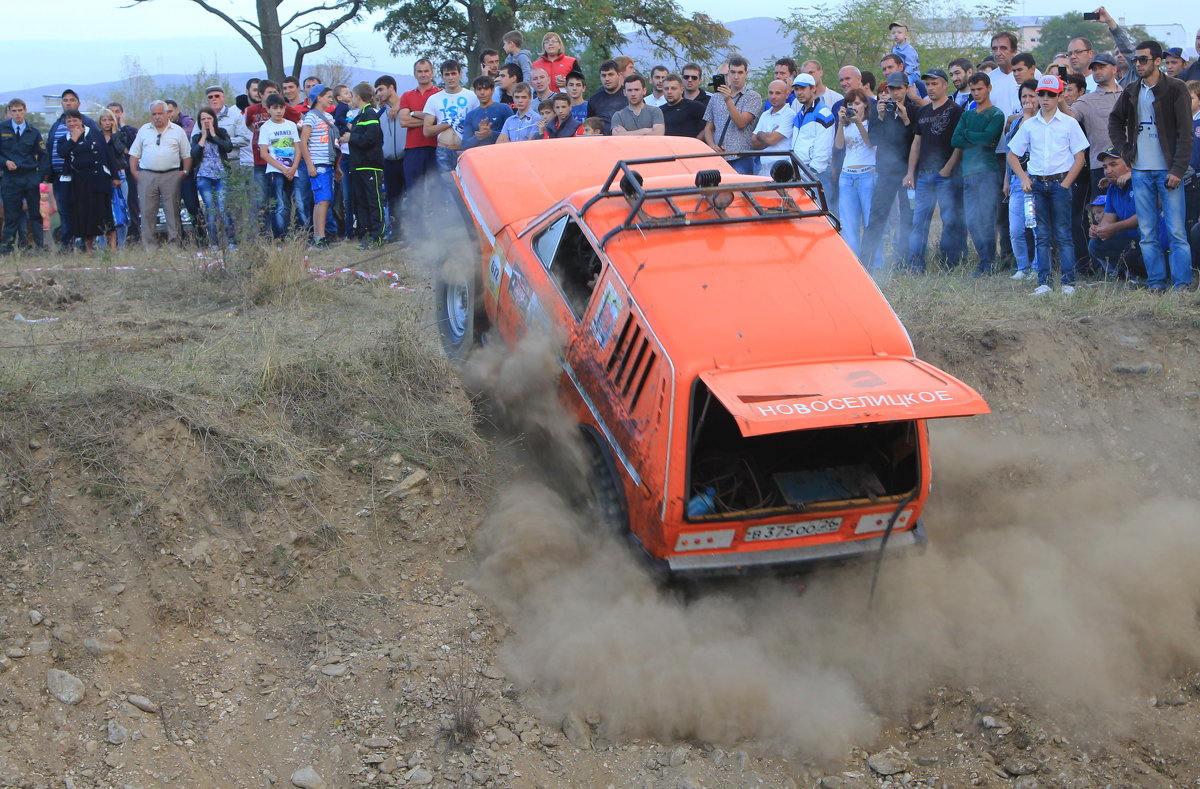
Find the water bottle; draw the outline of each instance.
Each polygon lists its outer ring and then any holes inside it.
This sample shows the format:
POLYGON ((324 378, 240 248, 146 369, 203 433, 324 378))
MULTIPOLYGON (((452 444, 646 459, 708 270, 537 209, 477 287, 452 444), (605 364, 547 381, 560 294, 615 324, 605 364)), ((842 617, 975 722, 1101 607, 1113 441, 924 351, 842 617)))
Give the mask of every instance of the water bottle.
POLYGON ((1037 223, 1034 201, 1030 195, 1022 193, 1024 201, 1024 226, 1029 229, 1035 228, 1037 223))
POLYGON ((910 206, 911 207, 915 207, 915 199, 916 193, 916 189, 911 187, 907 189, 907 196, 910 206))

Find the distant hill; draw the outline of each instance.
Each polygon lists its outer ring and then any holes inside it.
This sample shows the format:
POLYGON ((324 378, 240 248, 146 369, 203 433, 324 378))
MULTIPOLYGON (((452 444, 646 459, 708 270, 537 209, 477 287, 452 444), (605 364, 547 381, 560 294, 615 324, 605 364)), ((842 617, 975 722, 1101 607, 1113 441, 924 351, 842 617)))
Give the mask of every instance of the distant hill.
MULTIPOLYGON (((76 90, 86 111, 102 105, 124 84, 124 79, 104 82, 83 84, 61 83, 41 86, 24 90, 9 92, 0 91, 0 96, 7 98, 19 97, 24 100, 33 112, 46 110, 44 96, 58 97, 67 87, 76 90)), ((173 86, 190 83, 194 76, 181 74, 159 74, 150 76, 156 84, 163 87, 163 100, 172 98, 168 89, 173 86)), ((260 76, 260 72, 242 72, 221 75, 236 89, 234 95, 241 92, 240 88, 251 77, 260 76)), ((364 69, 354 68, 352 82, 364 81, 372 82, 384 72, 377 69, 364 69)), ((394 74, 399 89, 403 91, 415 86, 415 79, 409 74, 394 74)), ((55 111, 59 103, 55 100, 49 104, 55 111)), ((188 108, 189 115, 195 108, 188 108)))

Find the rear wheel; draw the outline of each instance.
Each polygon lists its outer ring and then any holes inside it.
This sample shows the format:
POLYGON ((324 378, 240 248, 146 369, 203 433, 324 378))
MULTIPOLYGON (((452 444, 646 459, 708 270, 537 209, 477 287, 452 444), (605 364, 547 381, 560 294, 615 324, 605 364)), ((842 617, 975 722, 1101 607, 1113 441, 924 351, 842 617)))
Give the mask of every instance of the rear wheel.
POLYGON ((478 344, 486 323, 476 274, 458 275, 443 271, 435 285, 435 304, 440 337, 445 352, 452 361, 462 362, 478 344))
POLYGON ((606 534, 625 540, 630 534, 630 526, 624 491, 619 478, 615 459, 606 441, 591 428, 584 427, 584 441, 587 454, 587 478, 584 482, 583 501, 584 511, 589 519, 589 524, 606 534))

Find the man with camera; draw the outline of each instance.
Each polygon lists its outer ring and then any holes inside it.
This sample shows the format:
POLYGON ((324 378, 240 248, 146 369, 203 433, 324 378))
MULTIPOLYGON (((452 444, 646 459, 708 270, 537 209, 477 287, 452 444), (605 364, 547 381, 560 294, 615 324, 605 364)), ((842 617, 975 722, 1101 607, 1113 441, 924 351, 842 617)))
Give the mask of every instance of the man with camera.
POLYGON ((750 140, 753 133, 755 121, 763 106, 763 101, 759 93, 745 86, 749 68, 748 61, 739 55, 729 59, 728 75, 715 74, 712 81, 713 95, 705 110, 705 125, 702 138, 714 151, 732 154, 730 164, 738 173, 752 175, 757 162, 754 158, 736 155, 750 150, 750 140))
POLYGON ((883 241, 892 207, 899 195, 899 224, 893 227, 895 243, 894 259, 904 261, 907 257, 909 228, 912 220, 912 206, 906 194, 901 191, 903 178, 907 172, 909 155, 914 136, 914 122, 919 106, 908 94, 909 86, 907 76, 899 70, 888 75, 882 88, 869 126, 871 142, 876 146, 876 184, 872 195, 869 219, 864 234, 859 260, 873 261, 883 241))

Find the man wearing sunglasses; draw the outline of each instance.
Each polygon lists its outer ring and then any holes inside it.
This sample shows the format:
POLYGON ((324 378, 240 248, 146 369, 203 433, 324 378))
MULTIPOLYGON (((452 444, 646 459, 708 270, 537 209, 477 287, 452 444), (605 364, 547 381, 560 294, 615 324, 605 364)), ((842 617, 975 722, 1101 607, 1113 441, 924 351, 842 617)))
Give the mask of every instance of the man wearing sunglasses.
POLYGON ((1185 194, 1180 185, 1189 165, 1193 130, 1190 95, 1185 83, 1161 72, 1163 51, 1159 42, 1147 40, 1137 44, 1133 64, 1139 80, 1126 87, 1118 98, 1109 119, 1109 132, 1113 145, 1133 171, 1132 180, 1136 212, 1139 218, 1140 243, 1147 272, 1147 285, 1153 291, 1161 292, 1167 288, 1184 289, 1192 283, 1191 256, 1185 225, 1185 194), (1169 262, 1158 237, 1156 222, 1160 205, 1170 239, 1169 262))
POLYGON ((681 71, 682 82, 684 89, 683 98, 698 102, 702 105, 706 106, 710 98, 709 94, 702 89, 702 74, 701 67, 693 62, 684 65, 681 71))

